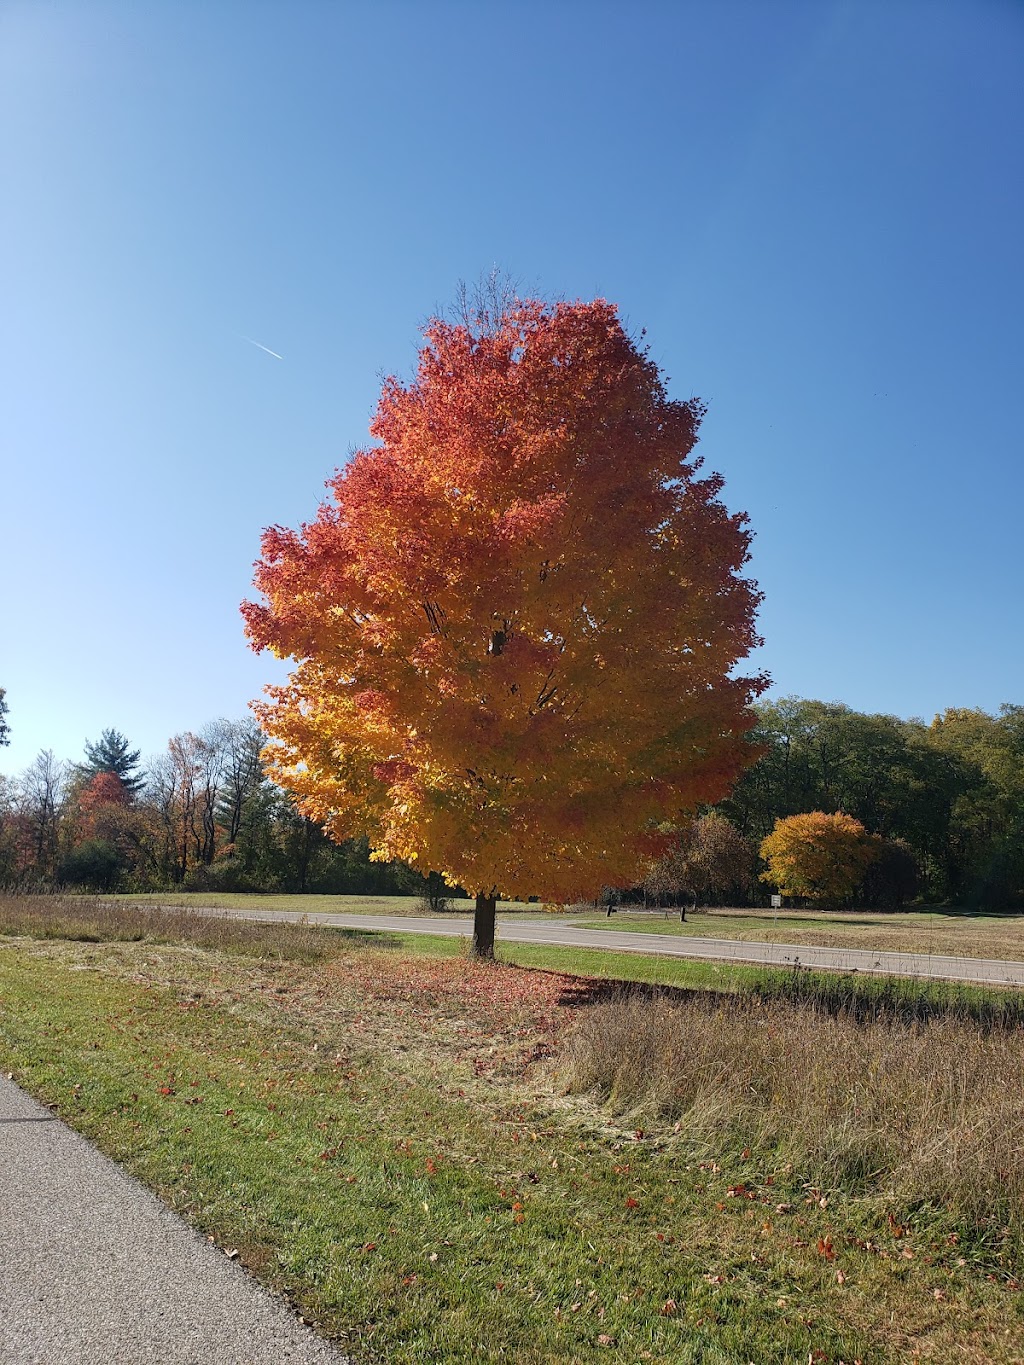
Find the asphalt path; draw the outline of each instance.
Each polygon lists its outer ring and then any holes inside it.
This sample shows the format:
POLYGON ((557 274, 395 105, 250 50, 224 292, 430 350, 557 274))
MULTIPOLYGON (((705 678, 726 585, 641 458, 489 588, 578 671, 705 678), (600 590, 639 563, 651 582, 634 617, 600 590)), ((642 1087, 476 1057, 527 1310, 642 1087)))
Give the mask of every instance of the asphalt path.
MULTIPOLYGON (((630 952, 637 954, 702 959, 777 967, 801 967, 837 971, 938 979, 993 985, 1024 986, 1024 962, 955 956, 824 947, 670 935, 632 931, 583 929, 554 919, 550 922, 522 921, 498 915, 499 941, 630 952)), ((434 934, 469 939, 473 933, 471 917, 385 916, 357 914, 308 913, 269 910, 209 911, 209 913, 254 920, 303 921, 341 928, 434 934)))
POLYGON ((268 1292, 222 1251, 198 1235, 148 1191, 10 1081, 0 1075, 0 1360, 5 1365, 284 1365, 346 1365, 347 1359, 300 1322, 283 1301, 268 1292))

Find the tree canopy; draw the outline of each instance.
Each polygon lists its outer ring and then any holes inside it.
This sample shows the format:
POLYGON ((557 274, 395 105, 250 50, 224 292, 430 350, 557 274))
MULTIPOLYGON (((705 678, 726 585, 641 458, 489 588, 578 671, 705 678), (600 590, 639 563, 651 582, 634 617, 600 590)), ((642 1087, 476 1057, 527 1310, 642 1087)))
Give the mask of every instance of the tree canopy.
POLYGON ((243 605, 250 642, 296 661, 290 680, 256 708, 270 745, 268 773, 337 839, 365 832, 378 856, 436 869, 492 902, 496 892, 566 899, 636 882, 660 839, 654 826, 668 815, 721 799, 753 755, 743 737, 753 721, 748 705, 766 681, 733 672, 755 643, 756 586, 741 574, 750 546, 746 518, 724 508, 718 474, 701 475, 693 452, 703 407, 668 399, 658 368, 626 333, 608 302, 549 304, 514 300, 496 315, 428 324, 413 382, 386 379, 371 430, 379 445, 359 451, 329 483, 331 498, 298 532, 275 526, 265 532, 255 580, 266 601, 243 605))
POLYGON ((714 810, 687 822, 674 833, 672 845, 650 869, 644 881, 645 894, 657 897, 673 897, 678 901, 687 896, 698 902, 717 904, 744 901, 749 898, 754 880, 756 856, 754 847, 725 816, 714 810))
MULTIPOLYGON (((931 722, 860 713, 840 703, 787 697, 755 703, 758 720, 748 739, 762 754, 737 783, 722 809, 750 839, 763 840, 779 818, 812 811, 845 811, 913 857, 923 894, 933 900, 1000 907, 1024 902, 1024 706, 1005 704, 993 715, 979 709, 948 709, 931 722)), ((885 866, 895 873, 893 849, 865 884, 871 890, 885 866)), ((915 879, 900 873, 901 896, 915 879)), ((880 899, 892 900, 892 886, 880 899)))

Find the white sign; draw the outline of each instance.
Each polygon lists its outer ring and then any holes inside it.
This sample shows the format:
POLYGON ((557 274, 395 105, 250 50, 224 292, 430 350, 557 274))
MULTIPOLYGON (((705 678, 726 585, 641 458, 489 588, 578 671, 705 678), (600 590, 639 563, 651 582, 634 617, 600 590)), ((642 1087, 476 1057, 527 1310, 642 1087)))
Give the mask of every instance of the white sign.
POLYGON ((771 904, 772 908, 777 909, 782 907, 782 896, 778 894, 773 894, 771 897, 771 904))

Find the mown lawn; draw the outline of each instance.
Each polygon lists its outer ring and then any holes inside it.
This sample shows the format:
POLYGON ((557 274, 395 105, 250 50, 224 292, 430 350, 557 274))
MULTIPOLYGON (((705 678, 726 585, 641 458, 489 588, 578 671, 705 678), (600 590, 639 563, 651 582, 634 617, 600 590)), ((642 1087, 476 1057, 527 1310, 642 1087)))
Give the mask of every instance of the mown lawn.
MULTIPOLYGON (((353 914, 421 916, 430 912, 419 897, 406 895, 365 895, 223 892, 172 892, 120 893, 107 898, 118 902, 183 907, 205 907, 224 910, 283 910, 299 914, 353 914)), ((535 902, 499 901, 498 914, 514 914, 543 919, 548 917, 541 905, 535 902)), ((452 898, 449 913, 456 916, 473 914, 475 903, 470 899, 452 898)))
POLYGON ((608 994, 598 983, 511 965, 469 963, 451 941, 379 944, 322 932, 252 925, 222 945, 0 937, 0 1045, 5 1069, 252 1268, 360 1359, 567 1361, 603 1359, 697 1362, 1010 1361, 1024 1358, 1016 1241, 991 1224, 965 1225, 944 1208, 901 1204, 899 1190, 823 1188, 755 1130, 692 1128, 650 1106, 633 1110, 571 1086, 572 1038, 608 994))
MULTIPOLYGON (((569 907, 556 918, 580 927, 650 933, 809 945, 968 956, 1024 961, 1024 915, 933 909, 887 913, 864 911, 826 912, 716 909, 689 914, 685 923, 680 922, 678 910, 646 910, 630 907, 609 916, 590 907, 569 907)), ((175 892, 111 898, 131 903, 231 910, 282 910, 300 914, 352 914, 420 916, 428 912, 417 897, 175 892)), ((498 931, 503 916, 548 921, 553 915, 535 902, 499 902, 498 931)), ((472 916, 473 902, 455 899, 451 904, 452 915, 472 916)))
POLYGON ((918 911, 887 914, 870 912, 752 911, 733 910, 697 911, 681 923, 678 911, 645 911, 629 909, 612 915, 586 914, 572 920, 579 927, 712 938, 904 952, 990 958, 1024 961, 1024 915, 971 913, 966 911, 918 911))

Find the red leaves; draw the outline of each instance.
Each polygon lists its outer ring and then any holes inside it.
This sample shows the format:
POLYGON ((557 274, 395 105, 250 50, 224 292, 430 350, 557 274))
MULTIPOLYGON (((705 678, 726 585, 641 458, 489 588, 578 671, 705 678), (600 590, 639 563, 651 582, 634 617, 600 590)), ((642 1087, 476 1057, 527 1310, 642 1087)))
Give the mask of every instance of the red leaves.
POLYGON ((750 1200, 754 1200, 757 1196, 755 1191, 750 1189, 746 1184, 741 1183, 728 1188, 727 1193, 727 1197, 738 1198, 744 1198, 750 1200))
MULTIPOLYGON (((420 1010, 424 1002, 473 1016, 481 1030, 505 1034, 516 1029, 555 1033, 569 1016, 573 1000, 589 989, 585 980, 552 973, 539 973, 500 964, 455 958, 388 958, 386 965, 378 956, 363 953, 327 968, 329 975, 369 1000, 384 1000, 395 1006, 420 1010)), ((501 1063, 500 1054, 476 1053, 482 1034, 467 1038, 467 1049, 473 1053, 481 1074, 501 1063)), ((524 1065, 546 1053, 540 1044, 532 1041, 530 1049, 517 1051, 524 1065)))
POLYGON ((102 806, 111 805, 124 807, 131 803, 131 795, 122 779, 115 773, 108 771, 100 771, 92 778, 79 797, 79 805, 84 815, 90 815, 102 806))
POLYGON ((414 381, 386 380, 371 431, 381 445, 358 453, 330 483, 333 499, 301 531, 267 530, 255 580, 267 603, 243 607, 251 643, 303 661, 259 713, 272 741, 270 773, 336 838, 366 832, 378 854, 443 870, 464 886, 571 899, 607 884, 636 881, 648 833, 665 815, 719 799, 753 755, 742 739, 751 721, 746 706, 764 682, 732 675, 754 643, 755 588, 740 576, 750 542, 744 519, 721 506, 719 476, 700 479, 692 453, 702 412, 700 403, 669 401, 656 367, 623 330, 614 307, 603 300, 555 304, 516 300, 495 314, 458 325, 436 320, 427 328, 414 381))

